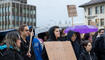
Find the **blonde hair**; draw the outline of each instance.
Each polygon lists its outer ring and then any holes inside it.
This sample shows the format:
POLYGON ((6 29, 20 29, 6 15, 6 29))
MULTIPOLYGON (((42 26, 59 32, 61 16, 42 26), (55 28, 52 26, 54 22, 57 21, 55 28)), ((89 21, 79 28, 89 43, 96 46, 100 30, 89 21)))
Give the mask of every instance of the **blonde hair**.
POLYGON ((5 42, 7 46, 7 48, 10 48, 11 45, 13 47, 13 49, 18 50, 20 50, 19 47, 17 47, 16 41, 20 39, 20 36, 18 32, 15 31, 13 32, 6 33, 8 34, 5 36, 4 44, 5 42))

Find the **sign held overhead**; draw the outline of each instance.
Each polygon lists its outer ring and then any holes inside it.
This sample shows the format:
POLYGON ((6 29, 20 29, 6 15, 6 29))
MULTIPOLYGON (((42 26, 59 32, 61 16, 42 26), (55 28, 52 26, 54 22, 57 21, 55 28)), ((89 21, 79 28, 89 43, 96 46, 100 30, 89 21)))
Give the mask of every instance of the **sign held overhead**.
POLYGON ((76 5, 67 5, 68 15, 70 17, 78 16, 77 15, 76 5))

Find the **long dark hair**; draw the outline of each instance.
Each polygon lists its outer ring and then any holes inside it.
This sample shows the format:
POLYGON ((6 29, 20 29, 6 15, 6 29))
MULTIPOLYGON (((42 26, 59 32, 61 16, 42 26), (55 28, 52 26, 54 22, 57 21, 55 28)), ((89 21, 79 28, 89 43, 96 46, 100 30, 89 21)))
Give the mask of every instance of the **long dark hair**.
POLYGON ((77 36, 77 38, 76 38, 79 43, 80 45, 82 40, 81 37, 81 36, 79 32, 75 32, 77 36))
POLYGON ((50 28, 48 34, 49 34, 49 38, 53 40, 57 40, 55 35, 54 32, 56 28, 60 28, 58 26, 54 26, 50 28))
POLYGON ((88 40, 90 36, 90 33, 86 33, 84 36, 83 40, 88 40))

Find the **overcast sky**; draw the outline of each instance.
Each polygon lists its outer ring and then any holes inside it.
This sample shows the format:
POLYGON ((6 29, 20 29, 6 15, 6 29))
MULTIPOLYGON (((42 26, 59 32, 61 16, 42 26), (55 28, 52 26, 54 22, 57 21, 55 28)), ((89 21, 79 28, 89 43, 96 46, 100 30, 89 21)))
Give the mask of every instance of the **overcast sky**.
POLYGON ((63 23, 64 25, 66 21, 68 24, 71 23, 71 18, 68 17, 67 9, 67 5, 76 5, 77 9, 78 16, 76 17, 74 17, 74 24, 77 23, 84 23, 85 22, 84 19, 84 9, 79 7, 78 6, 87 2, 91 0, 28 0, 28 4, 34 5, 38 8, 36 8, 37 10, 36 15, 37 13, 37 26, 40 27, 44 27, 49 26, 56 25, 60 23, 63 25, 63 23))

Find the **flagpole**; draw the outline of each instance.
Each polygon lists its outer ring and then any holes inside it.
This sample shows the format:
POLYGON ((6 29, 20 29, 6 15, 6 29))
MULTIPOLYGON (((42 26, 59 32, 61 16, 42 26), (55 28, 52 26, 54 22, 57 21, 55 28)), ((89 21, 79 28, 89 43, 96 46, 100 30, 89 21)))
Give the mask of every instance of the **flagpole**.
POLYGON ((73 16, 72 18, 72 27, 73 25, 73 16))
POLYGON ((32 40, 33 33, 33 29, 32 29, 30 37, 30 41, 29 45, 28 54, 31 50, 32 40))

